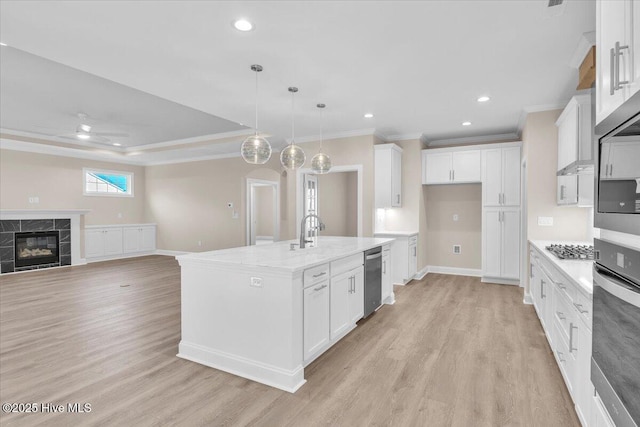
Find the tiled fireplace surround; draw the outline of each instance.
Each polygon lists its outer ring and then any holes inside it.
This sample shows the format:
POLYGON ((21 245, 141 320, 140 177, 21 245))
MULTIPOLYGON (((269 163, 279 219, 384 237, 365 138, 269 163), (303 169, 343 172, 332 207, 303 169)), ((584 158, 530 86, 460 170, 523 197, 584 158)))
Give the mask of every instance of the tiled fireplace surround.
POLYGON ((81 217, 90 211, 83 209, 61 210, 42 210, 30 209, 20 210, 0 209, 0 272, 4 274, 17 271, 39 269, 58 266, 79 265, 87 263, 81 258, 80 247, 80 229, 81 217), (14 245, 16 232, 52 231, 53 230, 59 231, 59 245, 60 263, 46 264, 38 266, 15 268, 15 252, 14 245))
POLYGON ((71 221, 69 217, 64 219, 50 219, 0 220, 0 261, 1 273, 7 273, 11 272, 62 266, 71 265, 71 221), (15 232, 36 232, 39 231, 59 231, 59 263, 44 264, 26 267, 15 267, 15 232))

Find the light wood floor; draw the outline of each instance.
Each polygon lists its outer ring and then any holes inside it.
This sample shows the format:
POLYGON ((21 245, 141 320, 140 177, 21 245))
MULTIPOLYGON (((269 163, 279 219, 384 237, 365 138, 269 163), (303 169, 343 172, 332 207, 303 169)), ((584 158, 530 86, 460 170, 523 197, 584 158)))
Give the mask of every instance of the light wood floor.
POLYGON ((0 402, 91 403, 89 414, 0 414, 1 426, 54 425, 99 425, 132 426, 152 425, 217 426, 223 425, 298 426, 325 425, 358 426, 381 425, 412 426, 580 426, 572 404, 532 306, 523 305, 521 288, 479 283, 479 279, 431 274, 404 287, 396 287, 396 305, 384 306, 305 370, 307 383, 294 395, 175 357, 180 336, 180 280, 178 264, 170 257, 155 256, 0 277, 0 402))

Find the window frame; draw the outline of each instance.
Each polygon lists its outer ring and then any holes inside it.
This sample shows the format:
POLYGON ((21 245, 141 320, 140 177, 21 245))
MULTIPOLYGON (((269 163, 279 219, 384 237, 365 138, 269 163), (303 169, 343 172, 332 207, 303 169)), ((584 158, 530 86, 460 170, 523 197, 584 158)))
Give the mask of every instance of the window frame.
POLYGON ((134 197, 134 173, 130 171, 118 171, 84 167, 82 176, 83 194, 85 196, 110 197, 134 197), (119 175, 126 176, 128 192, 124 193, 92 192, 87 191, 87 184, 86 182, 88 173, 119 175))

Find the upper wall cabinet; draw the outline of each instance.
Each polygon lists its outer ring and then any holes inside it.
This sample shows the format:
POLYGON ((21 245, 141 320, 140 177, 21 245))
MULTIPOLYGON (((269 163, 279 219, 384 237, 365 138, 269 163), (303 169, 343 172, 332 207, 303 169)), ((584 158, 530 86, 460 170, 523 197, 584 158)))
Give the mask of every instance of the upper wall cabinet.
POLYGON ((374 146, 375 150, 375 204, 376 208, 400 207, 402 204, 402 148, 395 144, 382 144, 374 146))
MULTIPOLYGON (((593 138, 592 131, 593 125, 591 119, 591 94, 581 94, 573 97, 567 105, 555 124, 558 128, 558 172, 579 162, 592 162, 593 158, 592 151, 592 144, 593 138)), ((574 170, 568 172, 575 173, 578 171, 574 170)))
POLYGON ((422 184, 444 184, 467 183, 481 182, 481 154, 480 150, 453 151, 452 149, 433 149, 422 151, 423 177, 422 184))
POLYGON ((597 0, 596 5, 596 49, 597 53, 596 102, 596 121, 598 124, 627 99, 640 90, 640 0, 621 0, 617 1, 597 0))
POLYGON ((482 160, 483 206, 520 206, 520 146, 511 146, 504 148, 497 148, 487 149, 482 151, 482 160))

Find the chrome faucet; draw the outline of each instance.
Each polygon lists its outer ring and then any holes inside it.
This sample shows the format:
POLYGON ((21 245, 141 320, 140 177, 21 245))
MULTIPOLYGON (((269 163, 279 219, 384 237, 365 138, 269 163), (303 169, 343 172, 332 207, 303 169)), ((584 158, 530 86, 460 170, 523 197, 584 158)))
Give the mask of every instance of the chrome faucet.
POLYGON ((300 247, 301 249, 305 248, 307 242, 311 244, 312 240, 305 240, 306 230, 306 220, 311 217, 316 217, 319 223, 316 228, 322 232, 325 228, 325 224, 321 220, 319 216, 315 214, 308 214, 303 218, 301 223, 300 242, 300 247))

